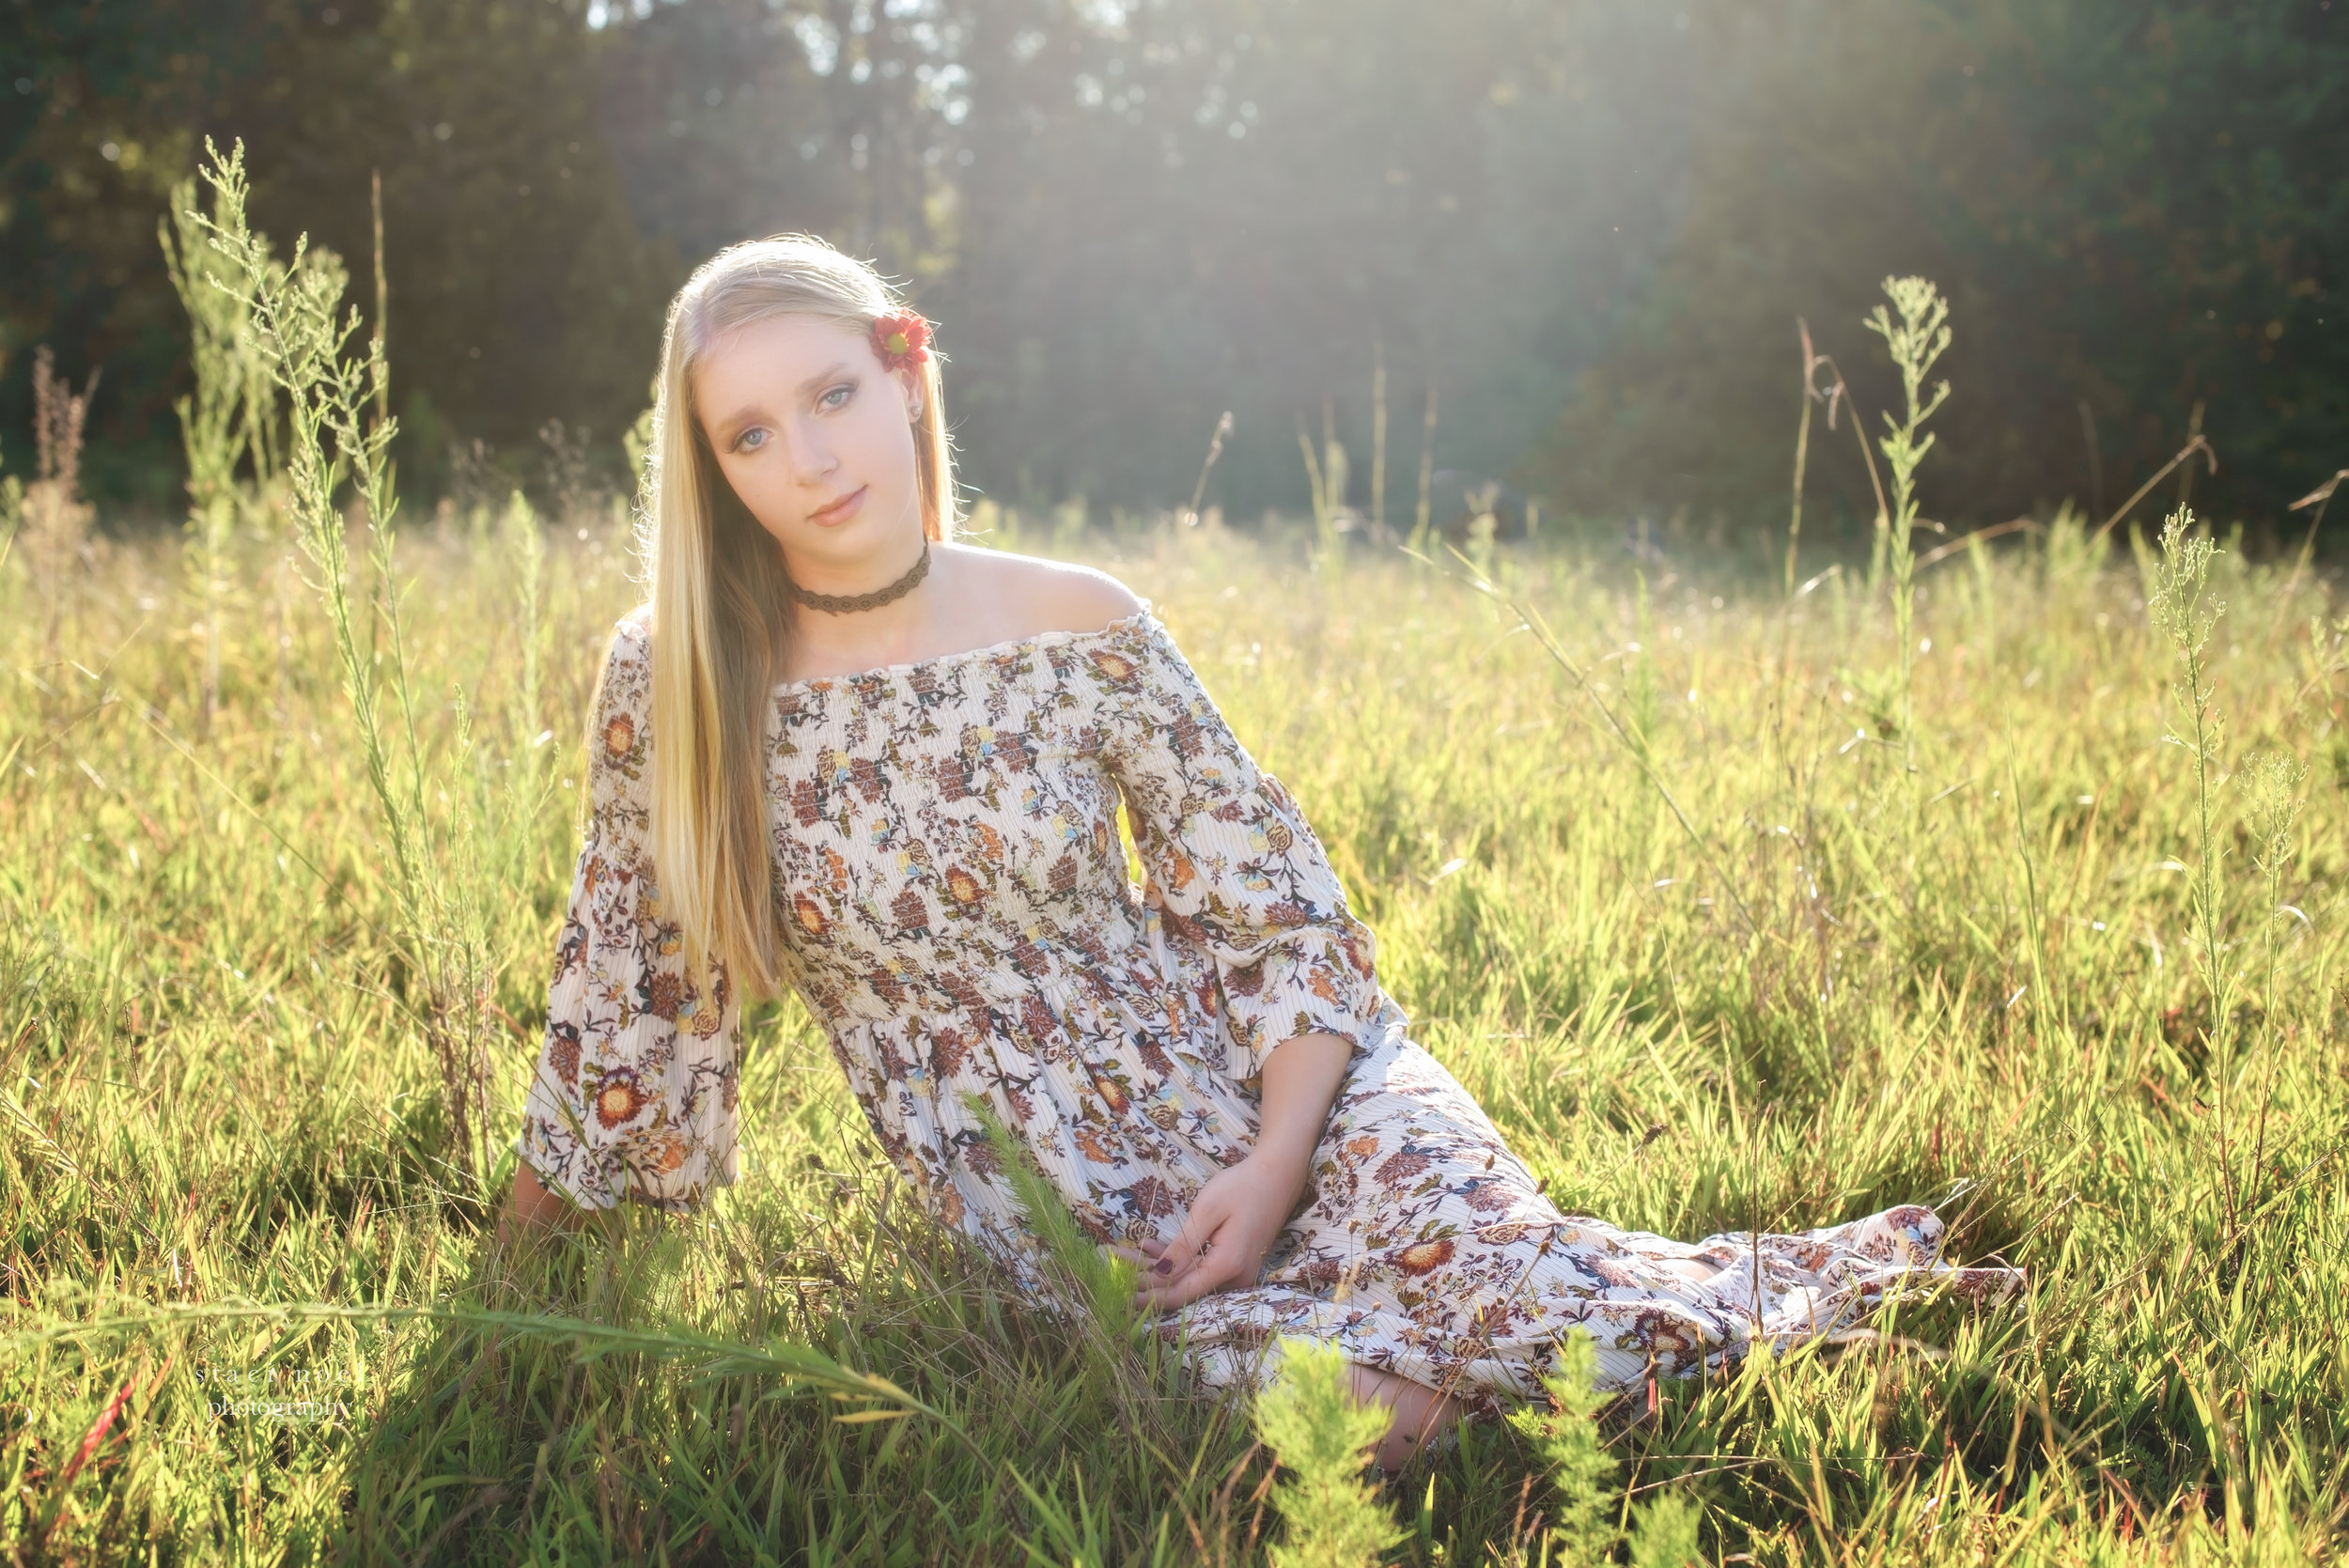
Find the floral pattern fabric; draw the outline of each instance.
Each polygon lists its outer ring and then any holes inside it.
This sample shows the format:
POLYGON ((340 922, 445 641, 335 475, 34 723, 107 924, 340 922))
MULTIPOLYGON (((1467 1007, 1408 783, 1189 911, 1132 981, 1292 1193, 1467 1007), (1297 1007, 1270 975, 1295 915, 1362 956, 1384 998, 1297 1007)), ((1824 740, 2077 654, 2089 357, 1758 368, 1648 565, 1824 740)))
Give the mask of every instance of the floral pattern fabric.
MULTIPOLYGON (((766 733, 772 865, 786 973, 818 1019, 878 1141, 927 1209, 1033 1280, 1033 1246, 971 1094, 993 1107, 1097 1240, 1170 1239, 1202 1183, 1253 1145, 1262 1061, 1281 1042, 1312 1032, 1345 1037, 1354 1049, 1304 1197, 1253 1285, 1207 1296, 1164 1320, 1215 1384, 1259 1379, 1277 1337, 1302 1334, 1485 1407, 1531 1394, 1568 1328, 1590 1330, 1611 1385, 1720 1364, 1760 1335, 1780 1343, 1841 1330, 1899 1283, 1935 1279, 1971 1296, 2004 1294, 2016 1276, 1942 1263, 1940 1221, 1914 1206, 1808 1234, 1672 1241, 1558 1213, 1468 1094, 1419 1046, 1376 978, 1373 944, 1295 800, 1241 747, 1162 627, 1146 611, 1093 633, 1056 632, 923 662, 777 687, 766 733), (1121 802, 1147 877, 1132 885, 1117 824, 1121 802)), ((684 1210, 737 1177, 736 1001, 719 970, 704 994, 689 978, 648 851, 649 637, 633 616, 617 627, 601 682, 592 749, 589 823, 557 955, 545 1047, 525 1110, 520 1152, 550 1185, 589 1208, 628 1199, 684 1210)))

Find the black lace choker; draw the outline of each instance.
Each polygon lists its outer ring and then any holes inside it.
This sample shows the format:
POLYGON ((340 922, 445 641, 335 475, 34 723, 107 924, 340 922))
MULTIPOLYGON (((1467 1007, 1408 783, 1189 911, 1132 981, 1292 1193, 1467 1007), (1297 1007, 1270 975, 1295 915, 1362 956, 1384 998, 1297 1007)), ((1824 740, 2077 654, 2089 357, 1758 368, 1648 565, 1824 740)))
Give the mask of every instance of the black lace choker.
POLYGON ((786 580, 786 589, 791 598, 797 603, 832 614, 845 614, 879 608, 905 597, 924 581, 929 568, 931 559, 928 541, 925 538, 921 556, 901 577, 884 587, 861 595, 828 595, 811 591, 786 580))

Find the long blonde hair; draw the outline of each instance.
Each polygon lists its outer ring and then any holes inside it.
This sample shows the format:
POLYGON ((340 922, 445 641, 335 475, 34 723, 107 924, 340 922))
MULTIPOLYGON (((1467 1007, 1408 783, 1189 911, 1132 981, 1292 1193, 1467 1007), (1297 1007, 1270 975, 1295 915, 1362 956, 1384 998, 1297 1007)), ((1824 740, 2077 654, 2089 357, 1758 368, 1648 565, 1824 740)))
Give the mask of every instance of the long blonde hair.
MULTIPOLYGON (((787 622, 786 576, 780 547, 741 504, 718 468, 693 402, 693 372, 703 357, 736 329, 781 315, 810 315, 859 329, 905 306, 874 270, 812 236, 789 235, 732 245, 697 269, 677 296, 667 318, 638 544, 651 578, 652 851, 662 912, 680 927, 688 969, 698 976, 714 957, 738 987, 770 995, 777 986, 776 921, 764 788, 764 721, 779 674, 787 622)), ((957 521, 957 502, 936 354, 921 368, 924 399, 914 434, 923 533, 932 541, 949 538, 957 521)))

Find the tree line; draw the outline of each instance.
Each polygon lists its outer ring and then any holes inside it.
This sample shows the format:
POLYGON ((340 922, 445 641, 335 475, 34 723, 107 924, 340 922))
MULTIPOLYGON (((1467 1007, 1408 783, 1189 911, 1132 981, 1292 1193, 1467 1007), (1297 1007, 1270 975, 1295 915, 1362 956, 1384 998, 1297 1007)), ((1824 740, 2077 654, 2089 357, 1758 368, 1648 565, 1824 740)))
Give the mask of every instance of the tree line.
MULTIPOLYGON (((2287 526, 2288 505, 2349 462, 2349 7, 2314 0, 1764 0, 1717 16, 1704 77, 1723 87, 1698 146, 1687 212, 1632 320, 1583 380, 1530 476, 1576 503, 1757 518, 1782 505, 1802 391, 1797 315, 1836 359, 1870 424, 1898 397, 1889 365, 1859 322, 1890 273, 1936 278, 1952 299, 1954 342, 1938 370, 1954 387, 1925 475, 1929 514, 1988 522, 2070 501, 2104 516, 2201 430, 2220 459, 2192 481, 2197 505, 2263 530, 2287 526)), ((1870 485, 1855 442, 1820 431, 1816 463, 1851 517, 1873 517, 1870 485)))
MULTIPOLYGON (((36 344, 75 376, 102 362, 90 480, 104 500, 167 512, 181 486, 172 398, 187 386, 185 321, 154 241, 166 194, 210 137, 250 147, 256 220, 282 244, 304 229, 367 276, 379 176, 403 476, 412 494, 459 483, 480 463, 537 484, 552 422, 612 470, 650 379, 664 303, 693 263, 734 238, 805 228, 880 261, 938 321, 968 478, 1001 499, 1153 506, 1187 498, 1221 413, 1235 417, 1211 496, 1236 512, 1306 503, 1305 443, 1348 447, 1347 501, 1369 511, 1377 400, 1385 404, 1388 512, 1408 510, 1431 393, 1442 467, 1512 476, 1568 514, 1765 523, 1781 508, 1801 389, 1795 318, 1806 318, 1871 417, 1890 400, 1889 370, 1859 323, 1887 273, 1930 274, 1951 295, 1957 330, 1929 507, 1958 520, 2125 493, 2201 421, 2223 458, 2205 500, 2263 518, 2348 459, 2341 323, 2328 320, 2348 208, 2341 31, 2321 0, 51 0, 0 15, 0 450, 21 466, 36 344)), ((1842 434, 1820 449, 1815 505, 1853 519, 1873 511, 1859 454, 1842 434)))

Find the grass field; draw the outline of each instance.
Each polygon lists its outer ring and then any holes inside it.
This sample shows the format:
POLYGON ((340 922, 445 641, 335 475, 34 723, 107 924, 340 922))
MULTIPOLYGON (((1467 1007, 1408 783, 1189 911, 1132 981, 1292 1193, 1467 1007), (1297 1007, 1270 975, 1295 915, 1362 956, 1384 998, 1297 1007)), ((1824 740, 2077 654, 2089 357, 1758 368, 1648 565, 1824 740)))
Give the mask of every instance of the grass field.
MULTIPOLYGON (((1205 527, 1024 531, 995 516, 997 543, 1094 560, 1153 600, 1245 740, 1304 803, 1379 940, 1385 983, 1567 1209, 1672 1234, 1822 1225, 1910 1200, 1940 1205, 1967 1259, 1997 1254, 2030 1271, 2029 1297, 2001 1312, 1911 1304, 1870 1345, 1754 1361, 1725 1382, 1666 1386, 1606 1417, 1621 1485, 1701 1505, 1707 1561, 2330 1560, 2349 1493, 2349 1057, 2341 1050, 2349 666, 2328 582, 2220 552, 2207 596, 2226 605, 2206 649, 2219 733, 2201 773, 2171 689, 2186 668, 2146 614, 2151 557, 2069 527, 1957 553, 1920 576, 1913 733, 1900 734, 1890 613, 1848 567, 1799 595, 1567 542, 1500 549, 1497 584, 1547 617, 1589 690, 1455 568, 1205 527)), ((204 717, 204 606, 176 545, 116 544, 48 582, 0 567, 0 1542, 13 1561, 1253 1563, 1281 1532, 1244 1411, 1191 1397, 1179 1371, 1034 1313, 907 1204, 797 1005, 766 1009, 746 1042, 744 1181, 691 1223, 651 1217, 526 1265, 493 1252, 482 1219, 511 1163, 469 1174, 430 1046, 403 909, 319 600, 278 541, 247 532, 214 603, 219 706, 204 717)), ((618 520, 597 513, 549 529, 540 567, 496 524, 416 529, 400 545, 424 806, 494 972, 488 1142, 511 1140, 574 848, 582 718, 609 623, 634 601, 618 520)), ((1411 1564, 1536 1562, 1552 1494, 1520 1436, 1490 1427, 1387 1492, 1411 1564)))

